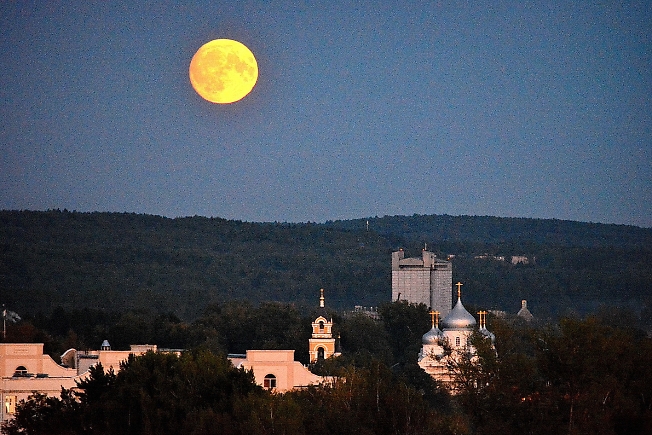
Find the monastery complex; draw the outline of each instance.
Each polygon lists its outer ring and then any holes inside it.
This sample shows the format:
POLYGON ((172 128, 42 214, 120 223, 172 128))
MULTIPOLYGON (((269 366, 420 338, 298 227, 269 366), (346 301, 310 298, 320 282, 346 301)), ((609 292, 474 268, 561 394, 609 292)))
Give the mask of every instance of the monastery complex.
MULTIPOLYGON (((462 304, 461 283, 457 283, 457 303, 452 307, 452 266, 450 261, 437 258, 435 254, 424 249, 421 258, 406 258, 402 250, 393 253, 391 261, 392 287, 392 300, 402 300, 417 304, 423 303, 431 309, 431 329, 423 335, 421 352, 415 358, 422 369, 436 379, 450 386, 452 380, 451 363, 465 354, 473 358, 475 350, 468 339, 476 330, 493 343, 495 336, 486 329, 486 312, 480 311, 479 324, 462 304)), ((181 350, 158 349, 156 345, 132 345, 129 351, 111 350, 110 344, 105 340, 98 351, 79 351, 71 348, 62 355, 60 363, 55 362, 50 356, 43 353, 44 343, 0 343, 0 399, 3 406, 0 412, 0 421, 11 418, 19 401, 24 400, 36 392, 57 397, 62 388, 71 389, 76 387, 78 382, 88 375, 90 367, 99 363, 106 369, 120 370, 120 363, 132 355, 141 355, 147 352, 181 352, 181 350)), ((282 392, 332 380, 311 373, 307 367, 294 359, 295 350, 247 350, 246 354, 231 354, 227 356, 235 367, 253 371, 255 382, 264 388, 282 392)), ((312 334, 307 344, 311 363, 340 355, 339 342, 333 335, 333 321, 326 310, 323 288, 320 293, 319 306, 312 326, 312 334)), ((519 315, 528 319, 532 317, 524 300, 519 315)))

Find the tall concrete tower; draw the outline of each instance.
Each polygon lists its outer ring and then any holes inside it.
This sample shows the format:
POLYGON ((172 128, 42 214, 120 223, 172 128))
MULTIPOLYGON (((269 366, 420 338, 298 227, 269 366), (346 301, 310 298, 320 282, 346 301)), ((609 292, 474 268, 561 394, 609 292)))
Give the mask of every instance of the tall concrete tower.
POLYGON ((424 249, 422 253, 422 258, 405 258, 405 252, 401 250, 392 253, 392 300, 402 299, 412 303, 422 303, 434 310, 438 311, 444 318, 452 309, 452 264, 448 261, 437 258, 435 254, 424 249))

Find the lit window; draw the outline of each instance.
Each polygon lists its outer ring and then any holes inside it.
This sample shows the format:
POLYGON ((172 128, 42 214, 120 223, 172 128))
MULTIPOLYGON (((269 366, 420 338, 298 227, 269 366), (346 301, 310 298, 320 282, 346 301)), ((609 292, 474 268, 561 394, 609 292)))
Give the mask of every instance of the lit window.
POLYGON ((16 396, 5 396, 5 414, 13 414, 15 413, 15 409, 17 398, 16 396))
POLYGON ((265 376, 263 384, 264 388, 268 389, 272 389, 276 388, 276 379, 275 375, 271 374, 269 374, 265 376))
POLYGON ((456 337, 455 344, 456 342, 456 347, 459 347, 461 343, 460 337, 456 337))

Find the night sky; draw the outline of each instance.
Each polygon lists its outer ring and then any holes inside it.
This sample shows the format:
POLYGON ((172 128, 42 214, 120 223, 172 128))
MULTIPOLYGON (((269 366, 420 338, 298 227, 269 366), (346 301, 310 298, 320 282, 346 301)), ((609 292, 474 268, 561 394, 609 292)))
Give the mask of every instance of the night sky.
POLYGON ((550 218, 652 227, 652 2, 394 1, 230 1, 187 2, 89 1, 0 1, 0 209, 103 211, 147 213, 171 217, 199 215, 249 221, 312 222, 390 215, 436 214, 550 218), (230 105, 211 104, 195 94, 188 79, 189 62, 200 45, 217 38, 235 39, 247 45, 258 59, 259 79, 251 94, 230 105))

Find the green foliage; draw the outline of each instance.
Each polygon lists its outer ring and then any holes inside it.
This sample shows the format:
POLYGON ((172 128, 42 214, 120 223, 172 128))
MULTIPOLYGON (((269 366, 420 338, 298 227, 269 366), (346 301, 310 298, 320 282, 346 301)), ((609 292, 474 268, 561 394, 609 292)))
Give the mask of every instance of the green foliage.
POLYGON ((230 301, 222 304, 213 304, 207 308, 202 316, 192 324, 190 334, 195 338, 188 343, 189 347, 200 346, 206 346, 214 351, 220 351, 226 353, 244 353, 249 349, 296 349, 295 357, 306 364, 309 358, 308 351, 308 340, 311 334, 311 318, 302 314, 294 305, 268 302, 255 306, 246 301, 230 301))
POLYGON ((341 331, 341 343, 344 353, 344 359, 355 365, 363 365, 374 358, 389 364, 393 361, 393 352, 390 343, 391 338, 390 335, 380 322, 372 319, 364 314, 357 313, 343 319, 340 327, 341 331))
POLYGON ((18 405, 15 418, 2 427, 6 433, 53 434, 167 434, 190 433, 223 433, 232 426, 237 434, 236 410, 246 409, 249 401, 256 397, 264 397, 265 392, 254 384, 252 373, 235 369, 226 358, 202 351, 184 353, 179 357, 174 354, 148 353, 139 357, 130 356, 117 374, 105 373, 100 364, 90 371, 88 378, 77 383, 79 392, 64 389, 58 399, 36 395, 18 405))
POLYGON ((431 326, 429 321, 428 308, 423 304, 409 304, 404 301, 385 303, 380 306, 378 310, 385 329, 390 337, 390 343, 397 362, 404 363, 414 360, 420 349, 422 335, 429 330, 431 326))
POLYGON ((74 396, 73 391, 63 389, 59 398, 51 397, 38 393, 33 394, 28 401, 19 403, 14 418, 1 424, 2 432, 9 435, 38 435, 42 434, 69 435, 82 433, 81 429, 79 411, 80 407, 74 396))
POLYGON ((42 342, 54 359, 68 348, 96 348, 107 338, 117 350, 134 343, 156 343, 160 347, 196 349, 181 356, 151 354, 130 360, 117 375, 97 367, 80 385, 80 395, 65 390, 58 399, 36 395, 19 406, 16 418, 4 426, 5 433, 289 433, 419 433, 436 430, 443 433, 586 433, 611 434, 652 432, 652 371, 652 347, 644 329, 649 328, 652 310, 652 229, 550 220, 439 216, 384 217, 360 220, 307 224, 249 223, 197 217, 174 219, 134 214, 0 211, 0 285, 5 304, 26 319, 7 328, 7 342, 42 342), (572 316, 545 328, 490 317, 489 327, 496 335, 497 357, 481 338, 474 339, 480 358, 463 360, 457 367, 459 395, 451 399, 414 364, 422 335, 429 327, 426 307, 387 302, 390 294, 390 252, 400 247, 417 255, 425 243, 442 257, 453 254, 454 279, 465 283, 465 304, 516 312, 520 299, 527 299, 539 319, 567 312, 598 312, 584 321, 572 316), (380 321, 362 315, 340 316, 333 312, 345 356, 325 362, 314 370, 344 375, 339 383, 287 394, 270 395, 254 386, 250 374, 234 370, 223 356, 228 352, 243 353, 248 349, 295 348, 298 361, 308 361, 307 342, 318 288, 326 288, 327 306, 342 309, 356 305, 379 306, 380 321), (526 255, 532 261, 526 265, 476 257, 484 253, 494 256, 526 255))
POLYGON ((18 405, 16 418, 2 425, 6 434, 50 434, 176 434, 180 433, 203 434, 310 434, 317 430, 335 434, 363 433, 374 434, 395 434, 458 433, 463 424, 459 418, 437 412, 422 399, 422 393, 400 381, 380 362, 365 368, 349 368, 344 372, 345 376, 334 383, 281 394, 271 394, 255 385, 251 373, 233 368, 227 360, 205 351, 195 351, 181 355, 148 353, 138 357, 130 356, 117 374, 105 373, 99 365, 78 385, 79 393, 63 390, 59 399, 36 395, 18 405))
POLYGON ((430 239, 433 234, 438 234, 437 240, 453 243, 472 243, 485 250, 508 243, 521 252, 527 252, 529 246, 541 245, 593 247, 604 246, 621 246, 649 248, 652 242, 650 230, 631 226, 588 223, 548 219, 508 218, 481 216, 421 215, 416 214, 411 216, 390 216, 329 222, 329 226, 351 230, 365 226, 368 220, 370 229, 382 235, 402 235, 405 241, 418 243, 415 247, 421 249, 424 241, 430 239))
POLYGON ((303 434, 316 433, 349 434, 353 433, 368 434, 393 434, 464 433, 463 419, 440 412, 428 405, 421 392, 401 381, 383 364, 377 361, 365 367, 349 367, 341 373, 342 377, 330 385, 315 386, 302 390, 289 392, 283 395, 280 401, 276 401, 267 431, 262 433, 290 433, 303 434))
MULTIPOLYGON (((152 433, 307 434, 311 433, 412 434, 438 433, 477 434, 543 434, 547 433, 646 434, 652 430, 652 339, 631 325, 625 312, 607 311, 584 318, 565 318, 554 324, 528 323, 516 318, 488 318, 488 327, 496 336, 495 348, 479 333, 470 338, 477 354, 467 355, 451 366, 455 374, 456 395, 451 396, 415 364, 416 356, 405 349, 419 347, 422 331, 429 329, 425 307, 396 302, 380 307, 380 321, 358 314, 338 318, 343 342, 349 346, 342 357, 325 360, 316 370, 339 377, 334 382, 282 394, 272 394, 255 385, 252 374, 233 367, 222 353, 210 352, 208 342, 181 355, 153 353, 127 359, 117 374, 96 365, 75 392, 63 390, 59 399, 37 395, 17 406, 16 418, 2 425, 7 434, 107 434, 152 433)), ((213 306, 195 323, 187 326, 190 337, 200 337, 210 330, 217 343, 236 343, 239 322, 252 323, 250 343, 288 344, 308 330, 311 320, 291 305, 234 303, 213 306), (267 334, 271 316, 287 318, 279 323, 289 330, 281 335, 267 334)))
POLYGON ((652 359, 652 341, 647 337, 601 323, 594 316, 582 319, 563 318, 558 325, 538 328, 515 323, 509 325, 495 319, 497 358, 494 353, 477 342, 479 361, 474 365, 464 360, 458 370, 459 394, 456 398, 471 419, 476 434, 520 434, 525 433, 538 434, 559 433, 582 434, 586 433, 612 435, 624 433, 633 434, 647 434, 652 430, 652 378, 649 374, 649 363, 652 359))
MULTIPOLYGON (((401 216, 374 218, 367 219, 310 224, 252 223, 200 217, 169 219, 158 216, 110 213, 80 213, 54 210, 43 212, 0 211, 0 282, 4 304, 23 316, 52 313, 56 306, 85 316, 84 309, 97 309, 109 313, 135 312, 152 314, 171 313, 187 322, 197 319, 209 304, 246 299, 256 305, 263 301, 294 303, 301 307, 313 306, 318 288, 326 288, 328 305, 341 310, 357 305, 376 306, 390 299, 390 252, 401 247, 417 256, 425 243, 442 256, 453 254, 454 278, 465 283, 465 303, 515 312, 521 299, 528 299, 540 317, 564 313, 567 308, 581 313, 594 311, 600 304, 629 304, 643 315, 652 309, 652 229, 551 220, 458 216, 401 216), (513 265, 507 260, 514 255, 525 255, 533 261, 527 265, 513 265), (506 257, 507 262, 474 258, 483 253, 506 257)), ((75 317, 59 321, 57 335, 74 328, 75 317)), ((97 341, 91 330, 77 337, 85 343, 97 341)))

